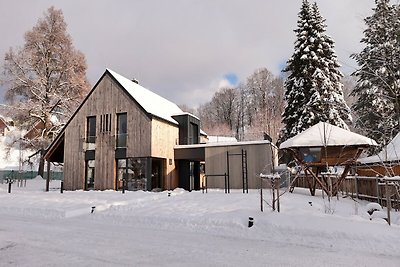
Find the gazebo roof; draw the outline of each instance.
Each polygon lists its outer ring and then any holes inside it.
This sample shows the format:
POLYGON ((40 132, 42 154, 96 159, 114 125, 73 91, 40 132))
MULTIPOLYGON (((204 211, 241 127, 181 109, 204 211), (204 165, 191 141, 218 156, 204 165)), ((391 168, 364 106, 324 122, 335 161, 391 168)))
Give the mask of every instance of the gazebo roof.
POLYGON ((375 146, 377 145, 376 141, 367 137, 352 132, 330 124, 325 122, 320 122, 313 126, 293 137, 287 140, 280 145, 280 149, 292 148, 309 147, 339 146, 375 146))

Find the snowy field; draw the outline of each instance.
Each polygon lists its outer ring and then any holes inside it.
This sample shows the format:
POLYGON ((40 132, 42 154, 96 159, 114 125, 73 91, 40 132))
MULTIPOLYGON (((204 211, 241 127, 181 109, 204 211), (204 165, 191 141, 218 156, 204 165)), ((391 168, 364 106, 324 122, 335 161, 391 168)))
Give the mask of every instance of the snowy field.
POLYGON ((333 214, 324 213, 328 203, 321 196, 311 197, 306 190, 296 188, 293 194, 287 193, 281 197, 281 213, 273 212, 267 207, 264 213, 260 212, 260 201, 258 191, 253 189, 247 196, 236 190, 227 196, 222 190, 214 190, 205 195, 200 192, 188 192, 178 189, 173 191, 169 198, 167 192, 128 192, 124 194, 115 191, 91 192, 76 191, 59 194, 59 182, 51 182, 52 192, 44 192, 45 182, 40 177, 28 182, 26 188, 18 188, 14 183, 11 194, 7 194, 7 184, 0 184, 0 266, 383 266, 400 266, 400 213, 392 213, 394 223, 390 227, 384 220, 377 218, 370 220, 367 211, 367 202, 356 202, 347 198, 333 201, 331 207, 333 214), (254 217, 254 227, 248 228, 248 216, 254 217), (92 206, 96 207, 91 214, 92 206))

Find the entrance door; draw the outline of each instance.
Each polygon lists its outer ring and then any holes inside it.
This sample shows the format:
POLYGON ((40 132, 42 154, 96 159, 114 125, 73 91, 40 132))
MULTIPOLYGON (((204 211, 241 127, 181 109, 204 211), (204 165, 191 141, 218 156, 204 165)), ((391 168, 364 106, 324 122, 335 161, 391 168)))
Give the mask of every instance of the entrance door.
POLYGON ((156 189, 157 190, 162 190, 163 188, 163 180, 164 174, 163 169, 165 165, 164 164, 165 159, 154 159, 153 157, 152 162, 151 187, 152 190, 156 189))

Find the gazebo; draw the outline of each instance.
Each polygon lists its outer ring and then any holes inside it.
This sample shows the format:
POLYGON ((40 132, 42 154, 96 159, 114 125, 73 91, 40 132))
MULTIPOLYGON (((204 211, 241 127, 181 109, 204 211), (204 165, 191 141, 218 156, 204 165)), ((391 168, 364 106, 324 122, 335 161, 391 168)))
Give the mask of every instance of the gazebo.
POLYGON ((331 197, 337 194, 339 187, 351 168, 356 162, 363 150, 378 144, 374 140, 330 124, 325 122, 321 122, 282 143, 279 148, 290 153, 300 168, 298 168, 295 178, 292 181, 290 191, 292 192, 294 188, 294 183, 299 176, 304 175, 310 189, 311 195, 315 195, 316 184, 331 197))

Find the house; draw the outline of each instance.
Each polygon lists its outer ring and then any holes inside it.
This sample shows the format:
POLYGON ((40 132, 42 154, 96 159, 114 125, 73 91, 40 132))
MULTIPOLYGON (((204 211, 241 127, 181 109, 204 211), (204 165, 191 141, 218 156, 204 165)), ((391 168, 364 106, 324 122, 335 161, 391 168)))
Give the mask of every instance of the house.
POLYGON ((270 172, 276 149, 269 141, 200 144, 200 140, 206 140, 205 133, 200 130, 200 119, 189 113, 184 112, 175 104, 141 86, 137 82, 126 78, 109 69, 107 69, 48 148, 44 156, 47 162, 56 162, 64 164, 64 189, 69 190, 101 190, 110 189, 119 190, 123 189, 134 190, 167 190, 179 187, 188 190, 199 190, 203 185, 200 180, 202 169, 209 178, 209 187, 222 188, 227 185, 222 182, 225 176, 231 188, 257 188, 259 184, 257 179, 262 171, 270 172))
POLYGON ((400 176, 400 133, 398 133, 378 154, 371 156, 359 159, 355 168, 356 173, 361 176, 366 176, 373 177, 380 176, 378 177, 389 176, 400 176))
POLYGON ((0 136, 5 136, 10 130, 10 126, 9 128, 8 124, 3 117, 0 116, 0 136))
POLYGON ((125 188, 132 190, 141 189, 145 190, 168 189, 179 187, 187 188, 189 176, 189 171, 178 179, 178 168, 184 170, 195 169, 196 180, 199 180, 199 174, 200 163, 191 161, 179 162, 174 159, 174 145, 179 144, 194 144, 199 143, 200 135, 199 119, 189 113, 185 113, 175 104, 141 86, 136 82, 126 78, 109 69, 107 69, 46 151, 45 158, 48 162, 59 162, 64 164, 64 186, 66 190, 89 189, 103 190, 108 189, 120 190, 125 182, 125 188))
MULTIPOLYGON (((40 119, 36 119, 33 123, 32 125, 24 135, 24 139, 33 140, 41 137, 42 133, 45 128, 45 123, 40 119)), ((60 126, 66 120, 66 116, 62 110, 59 106, 59 101, 57 101, 57 103, 53 105, 53 106, 50 111, 50 119, 49 123, 51 123, 52 127, 55 126, 60 126)))
POLYGON ((300 171, 292 183, 293 185, 299 175, 303 175, 309 186, 312 196, 315 192, 315 187, 317 183, 326 193, 333 193, 335 195, 341 183, 357 160, 363 151, 371 146, 377 145, 374 140, 330 124, 325 122, 320 122, 315 125, 287 140, 280 145, 280 149, 289 152, 300 167, 300 171), (341 169, 340 173, 336 170, 341 169), (332 184, 331 180, 334 180, 332 184))

